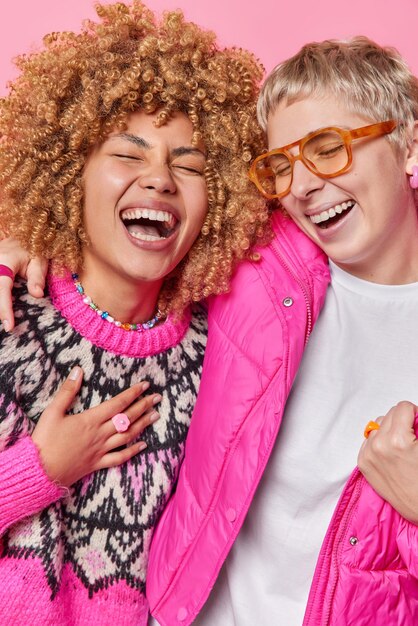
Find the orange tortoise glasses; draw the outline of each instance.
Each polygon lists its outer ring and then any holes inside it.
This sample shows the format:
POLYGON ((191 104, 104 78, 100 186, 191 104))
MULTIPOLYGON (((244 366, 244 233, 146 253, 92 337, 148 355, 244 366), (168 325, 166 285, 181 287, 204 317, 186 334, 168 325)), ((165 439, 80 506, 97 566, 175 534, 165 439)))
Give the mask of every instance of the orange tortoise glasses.
POLYGON ((375 137, 391 133, 398 124, 393 120, 389 120, 350 130, 343 129, 336 127, 328 127, 310 133, 301 139, 283 147, 268 152, 261 155, 254 160, 249 171, 249 177, 263 195, 269 199, 280 198, 289 193, 292 183, 294 162, 300 159, 310 171, 323 178, 333 178, 347 171, 352 163, 352 142, 359 139, 369 137, 375 137), (300 152, 296 155, 291 154, 290 150, 297 146, 300 152))

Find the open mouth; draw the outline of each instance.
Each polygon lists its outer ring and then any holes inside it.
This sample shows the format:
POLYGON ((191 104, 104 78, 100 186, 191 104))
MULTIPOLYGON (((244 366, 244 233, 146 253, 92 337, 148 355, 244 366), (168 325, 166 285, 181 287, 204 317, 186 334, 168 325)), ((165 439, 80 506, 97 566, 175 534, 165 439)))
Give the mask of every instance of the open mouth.
POLYGON ((167 211, 161 211, 149 209, 136 208, 134 209, 127 209, 121 212, 120 216, 129 234, 136 239, 144 241, 154 241, 168 238, 176 229, 179 223, 176 217, 171 213, 167 211))
POLYGON ((322 229, 326 229, 338 222, 352 209, 355 204, 355 201, 349 200, 324 211, 319 214, 309 216, 310 221, 322 229))

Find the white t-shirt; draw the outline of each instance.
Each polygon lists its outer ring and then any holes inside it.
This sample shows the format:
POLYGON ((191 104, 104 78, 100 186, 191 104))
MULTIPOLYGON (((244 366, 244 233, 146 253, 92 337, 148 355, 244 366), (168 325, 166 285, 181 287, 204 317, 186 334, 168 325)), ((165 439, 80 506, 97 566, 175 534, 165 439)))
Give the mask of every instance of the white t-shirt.
POLYGON ((357 279, 331 264, 332 281, 327 294, 326 304, 314 329, 287 405, 282 427, 272 455, 243 527, 207 603, 194 625, 203 626, 301 626, 311 582, 319 551, 333 512, 344 485, 356 464, 358 452, 363 441, 364 427, 369 420, 384 414, 398 401, 407 400, 418 403, 418 283, 399 286, 384 286, 357 279))

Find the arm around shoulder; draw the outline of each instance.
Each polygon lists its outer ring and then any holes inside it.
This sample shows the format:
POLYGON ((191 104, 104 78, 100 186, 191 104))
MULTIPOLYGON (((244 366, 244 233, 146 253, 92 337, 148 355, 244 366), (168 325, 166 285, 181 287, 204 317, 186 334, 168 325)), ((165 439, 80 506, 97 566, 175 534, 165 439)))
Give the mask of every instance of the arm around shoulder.
POLYGON ((43 296, 48 265, 47 261, 39 257, 31 259, 28 254, 17 241, 11 238, 0 240, 0 319, 4 328, 7 332, 13 329, 14 325, 14 320, 12 300, 13 275, 19 275, 28 282, 28 290, 31 295, 38 298, 43 296))

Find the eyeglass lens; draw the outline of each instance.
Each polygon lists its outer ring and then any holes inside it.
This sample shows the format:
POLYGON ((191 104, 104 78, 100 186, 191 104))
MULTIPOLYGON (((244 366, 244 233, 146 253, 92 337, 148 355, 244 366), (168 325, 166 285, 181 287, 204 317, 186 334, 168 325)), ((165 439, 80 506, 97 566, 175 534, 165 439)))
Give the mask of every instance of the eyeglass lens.
MULTIPOLYGON (((342 136, 334 130, 330 130, 315 135, 303 144, 301 159, 310 169, 325 176, 337 173, 347 165, 348 159, 347 147, 342 136)), ((293 164, 285 153, 279 153, 265 158, 258 164, 257 177, 264 190, 269 194, 280 194, 286 192, 291 184, 293 164)))

